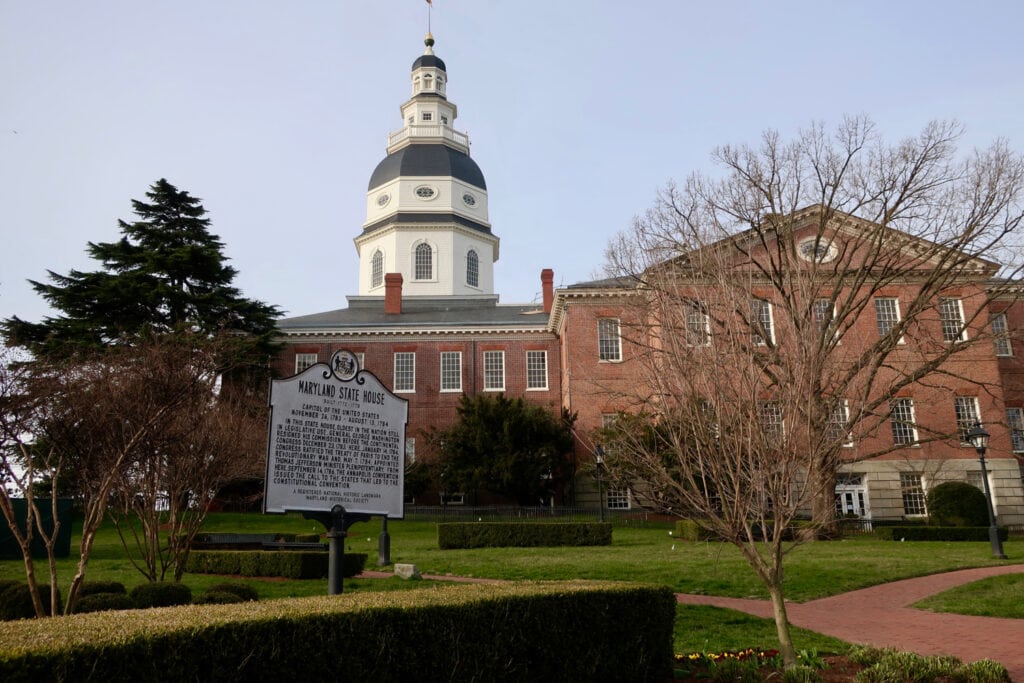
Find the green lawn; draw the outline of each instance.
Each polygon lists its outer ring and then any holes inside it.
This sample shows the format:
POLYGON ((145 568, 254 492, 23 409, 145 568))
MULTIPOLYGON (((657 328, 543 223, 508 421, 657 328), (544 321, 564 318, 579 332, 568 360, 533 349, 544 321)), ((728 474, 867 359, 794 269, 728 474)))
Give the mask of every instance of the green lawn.
POLYGON ((1024 619, 1024 574, 1013 574, 993 577, 963 585, 925 599, 915 604, 914 607, 940 612, 950 612, 971 615, 1024 619))
MULTIPOLYGON (((672 525, 653 523, 643 527, 616 526, 611 547, 559 548, 502 548, 443 551, 437 548, 435 523, 410 520, 389 522, 392 562, 415 563, 424 574, 495 578, 508 580, 597 579, 640 581, 670 586, 674 591, 724 596, 764 598, 768 596, 738 551, 729 544, 678 541, 670 533, 672 525)), ((804 601, 902 578, 1001 563, 991 557, 989 543, 896 542, 865 538, 812 543, 797 547, 787 556, 786 591, 789 600, 804 601)), ((737 649, 749 646, 772 647, 776 641, 773 622, 732 611, 706 607, 680 606, 677 614, 676 651, 685 652, 737 649)), ((204 532, 322 532, 323 526, 298 515, 221 514, 210 514, 204 532)), ((90 580, 119 580, 130 589, 144 580, 130 564, 112 527, 104 527, 97 539, 87 575, 90 580)), ((265 599, 326 593, 326 580, 245 579, 265 599)), ((353 525, 346 540, 346 552, 368 553, 367 569, 376 568, 380 520, 353 525)), ((393 578, 346 580, 345 591, 412 590, 433 584, 429 581, 409 582, 393 578)), ((831 653, 844 647, 839 641, 795 628, 796 648, 831 653)), ((996 583, 989 590, 999 600, 1019 603, 1024 583, 996 583)), ((24 579, 23 564, 17 560, 0 560, 0 578, 24 579)), ((186 574, 185 582, 196 594, 223 577, 186 574)), ((73 575, 75 562, 69 559, 59 561, 60 584, 65 591, 73 575)), ((1012 538, 1004 547, 1011 562, 1024 556, 1024 541, 1012 538)), ((975 597, 960 599, 960 604, 978 601, 975 597)), ((45 563, 37 565, 37 572, 45 574, 45 563)))

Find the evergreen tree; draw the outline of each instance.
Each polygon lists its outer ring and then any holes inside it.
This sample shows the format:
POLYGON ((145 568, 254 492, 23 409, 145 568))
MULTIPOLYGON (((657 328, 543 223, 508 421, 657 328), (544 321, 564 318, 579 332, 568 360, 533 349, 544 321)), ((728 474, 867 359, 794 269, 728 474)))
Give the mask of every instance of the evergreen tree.
POLYGON ((160 178, 146 194, 150 202, 132 201, 137 220, 131 223, 119 220, 122 238, 115 242, 88 243, 87 253, 102 264, 102 269, 88 272, 72 270, 65 276, 49 270, 50 283, 30 281, 35 290, 62 314, 34 324, 15 317, 3 321, 2 330, 8 344, 25 347, 38 356, 53 351, 67 352, 71 348, 97 348, 133 339, 142 332, 161 333, 180 330, 211 335, 221 330, 236 333, 246 349, 263 357, 274 351, 272 336, 278 308, 264 303, 244 298, 232 283, 237 271, 226 263, 221 239, 209 231, 210 220, 200 201, 160 178))

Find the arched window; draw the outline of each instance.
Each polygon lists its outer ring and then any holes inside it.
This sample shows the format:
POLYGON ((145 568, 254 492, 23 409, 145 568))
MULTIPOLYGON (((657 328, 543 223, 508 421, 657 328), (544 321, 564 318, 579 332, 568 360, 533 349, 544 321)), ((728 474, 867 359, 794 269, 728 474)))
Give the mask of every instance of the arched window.
POLYGON ((424 74, 423 77, 424 90, 432 90, 432 76, 429 74, 424 74))
POLYGON ((433 278, 433 258, 432 249, 430 245, 426 243, 421 243, 415 247, 415 263, 414 280, 429 280, 433 278))
POLYGON ((479 258, 476 251, 471 249, 467 254, 466 261, 466 284, 472 287, 479 287, 479 258))
POLYGON ((371 259, 371 287, 380 287, 383 283, 383 255, 381 251, 377 249, 374 253, 371 259))

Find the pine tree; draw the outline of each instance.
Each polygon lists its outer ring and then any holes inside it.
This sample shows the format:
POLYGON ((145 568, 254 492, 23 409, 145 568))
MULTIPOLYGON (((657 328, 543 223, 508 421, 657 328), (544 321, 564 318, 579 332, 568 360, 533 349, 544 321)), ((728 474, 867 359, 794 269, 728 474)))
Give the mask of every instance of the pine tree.
POLYGON ((122 238, 115 242, 88 243, 87 253, 102 264, 102 269, 86 272, 72 269, 66 276, 48 270, 50 283, 30 281, 34 289, 62 314, 34 324, 15 317, 3 321, 2 330, 8 344, 25 347, 38 356, 55 351, 65 353, 74 348, 97 348, 129 340, 142 333, 164 333, 182 329, 212 335, 219 332, 230 332, 245 340, 244 347, 263 356, 274 351, 272 336, 278 308, 243 296, 232 283, 237 271, 226 263, 221 240, 209 231, 210 221, 200 201, 160 178, 146 194, 150 202, 132 200, 136 222, 119 221, 122 238))

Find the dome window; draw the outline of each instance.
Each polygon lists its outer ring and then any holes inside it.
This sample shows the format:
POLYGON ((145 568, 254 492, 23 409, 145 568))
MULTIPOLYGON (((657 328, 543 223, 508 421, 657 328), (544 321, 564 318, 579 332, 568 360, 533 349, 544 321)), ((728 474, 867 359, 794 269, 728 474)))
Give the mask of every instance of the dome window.
POLYGON ((421 243, 415 247, 414 258, 414 280, 431 280, 433 277, 433 252, 431 246, 426 243, 421 243))
POLYGON ((380 250, 376 250, 371 259, 371 287, 380 287, 383 283, 383 255, 380 250))
POLYGON ((418 198, 425 200, 430 200, 434 198, 437 194, 435 189, 429 186, 424 185, 416 188, 415 193, 418 198))
POLYGON ((387 193, 383 193, 377 197, 377 205, 380 207, 384 207, 389 203, 390 199, 390 195, 387 193))
POLYGON ((479 258, 476 251, 471 249, 467 254, 466 265, 466 279, 467 285, 475 288, 479 287, 479 258))
POLYGON ((473 195, 469 193, 465 193, 462 198, 465 204, 470 207, 474 207, 476 204, 476 199, 473 195))

